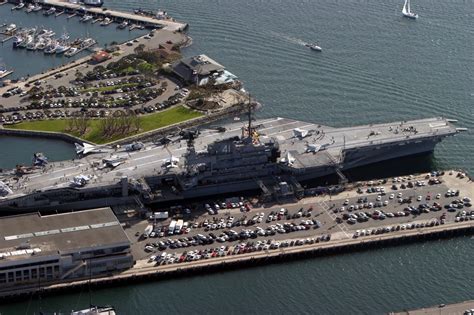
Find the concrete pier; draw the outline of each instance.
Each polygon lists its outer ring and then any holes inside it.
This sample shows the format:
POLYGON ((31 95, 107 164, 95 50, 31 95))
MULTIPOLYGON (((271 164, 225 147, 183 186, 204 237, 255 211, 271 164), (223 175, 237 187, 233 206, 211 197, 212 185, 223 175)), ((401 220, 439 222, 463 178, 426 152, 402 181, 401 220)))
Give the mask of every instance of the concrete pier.
POLYGON ((85 8, 85 12, 100 17, 108 17, 113 19, 118 22, 126 20, 143 25, 150 28, 163 28, 172 31, 182 31, 189 27, 187 23, 178 22, 171 19, 157 19, 132 13, 124 12, 101 8, 91 7, 84 7, 78 4, 70 3, 66 1, 48 0, 47 5, 51 6, 65 10, 69 12, 74 12, 82 8, 85 8))
POLYGON ((390 315, 449 315, 458 315, 471 314, 474 307, 474 300, 469 300, 471 301, 466 301, 458 303, 450 304, 446 305, 444 304, 440 304, 436 306, 412 310, 403 311, 394 313, 395 312, 387 313, 390 315))
POLYGON ((21 287, 10 289, 6 292, 0 292, 0 299, 10 301, 34 294, 41 290, 41 295, 63 293, 80 290, 84 286, 89 285, 102 288, 108 286, 176 277, 193 275, 210 272, 235 269, 247 266, 263 265, 265 264, 293 259, 297 259, 363 250, 385 246, 391 246, 413 242, 445 238, 456 236, 474 234, 474 221, 455 223, 421 229, 401 231, 389 234, 368 236, 362 239, 350 239, 334 240, 324 243, 309 244, 295 247, 274 249, 256 252, 212 258, 207 260, 202 260, 177 264, 154 266, 140 261, 131 269, 119 274, 109 275, 103 278, 87 279, 64 283, 44 283, 40 290, 37 285, 21 287))

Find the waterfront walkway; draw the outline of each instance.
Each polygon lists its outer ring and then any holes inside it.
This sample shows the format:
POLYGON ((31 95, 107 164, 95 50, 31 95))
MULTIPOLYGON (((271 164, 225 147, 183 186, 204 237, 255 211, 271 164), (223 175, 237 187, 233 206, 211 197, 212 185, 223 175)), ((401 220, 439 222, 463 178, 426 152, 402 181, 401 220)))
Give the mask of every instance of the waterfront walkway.
MULTIPOLYGON (((219 257, 209 259, 176 264, 157 266, 140 261, 132 268, 122 273, 102 278, 77 280, 72 282, 45 285, 40 289, 45 293, 55 293, 70 289, 77 289, 90 283, 96 286, 102 286, 110 284, 145 279, 152 277, 165 277, 182 274, 195 274, 199 272, 235 266, 238 267, 247 264, 253 264, 262 263, 294 257, 315 255, 327 253, 347 252, 351 250, 382 246, 386 244, 394 244, 407 242, 411 240, 419 240, 449 236, 451 234, 471 234, 474 230, 474 221, 460 222, 420 229, 400 231, 382 235, 367 236, 362 239, 350 239, 332 240, 328 242, 311 244, 293 247, 267 250, 242 254, 219 257)), ((18 288, 11 288, 6 292, 0 293, 0 298, 12 298, 35 293, 39 288, 35 285, 18 288)))
MULTIPOLYGON (((85 7, 85 11, 90 14, 111 17, 116 19, 125 20, 129 20, 138 23, 146 24, 151 26, 160 27, 172 31, 182 31, 187 28, 188 25, 186 23, 178 22, 173 19, 157 19, 145 16, 132 13, 118 11, 107 9, 92 7, 85 7)), ((49 5, 62 8, 70 11, 74 11, 84 7, 78 4, 70 3, 66 1, 52 0, 48 0, 47 3, 49 5)))
POLYGON ((471 301, 466 301, 458 303, 452 304, 447 305, 443 304, 426 308, 404 311, 394 313, 392 312, 388 315, 457 315, 474 314, 474 300, 469 300, 471 301))

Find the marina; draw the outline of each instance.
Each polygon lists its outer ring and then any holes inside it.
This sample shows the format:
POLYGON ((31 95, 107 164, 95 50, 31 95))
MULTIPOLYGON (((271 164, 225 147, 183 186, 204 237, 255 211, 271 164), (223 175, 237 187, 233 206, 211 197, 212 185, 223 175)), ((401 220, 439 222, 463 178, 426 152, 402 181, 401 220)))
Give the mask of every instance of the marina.
MULTIPOLYGON (((80 21, 85 23, 90 22, 96 23, 106 18, 116 22, 120 25, 124 23, 128 23, 140 25, 147 28, 164 28, 173 31, 183 31, 189 26, 185 23, 178 22, 159 11, 156 16, 153 16, 123 12, 112 10, 93 7, 85 7, 77 4, 59 0, 50 0, 42 6, 38 4, 33 5, 29 4, 24 11, 27 13, 36 12, 44 10, 44 15, 46 16, 55 15, 56 17, 64 13, 68 13, 68 19, 72 18, 76 16, 80 16, 80 21)), ((26 7, 22 1, 21 3, 12 7, 11 10, 21 10, 26 7)))

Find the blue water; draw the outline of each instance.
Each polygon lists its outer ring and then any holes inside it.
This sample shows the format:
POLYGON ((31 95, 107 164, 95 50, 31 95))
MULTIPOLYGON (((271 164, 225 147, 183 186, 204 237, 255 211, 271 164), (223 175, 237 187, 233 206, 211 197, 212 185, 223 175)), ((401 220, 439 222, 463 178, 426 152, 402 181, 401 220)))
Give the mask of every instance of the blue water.
MULTIPOLYGON (((474 5, 473 1, 453 0, 448 1, 414 0, 411 7, 421 16, 417 21, 401 18, 402 1, 326 0, 310 1, 190 0, 156 1, 107 0, 107 6, 125 10, 136 8, 165 9, 177 19, 189 22, 194 44, 185 51, 186 56, 204 52, 217 60, 244 81, 246 87, 264 106, 258 117, 282 116, 335 126, 342 126, 435 116, 443 116, 458 119, 460 127, 473 129, 474 71, 474 5), (316 41, 323 47, 323 53, 315 53, 304 47, 304 43, 316 41)), ((93 302, 114 304, 120 314, 183 314, 195 313, 218 314, 222 313, 273 314, 279 312, 318 314, 379 314, 390 311, 474 299, 472 258, 473 240, 468 237, 295 262, 183 279, 101 290, 93 293, 93 302)), ((470 131, 446 140, 438 145, 430 162, 436 168, 463 168, 474 173, 474 142, 470 131)), ((79 308, 88 305, 88 294, 84 293, 43 299, 42 308, 50 310, 79 308)), ((0 312, 23 314, 28 307, 27 303, 0 307, 0 312)), ((33 301, 28 309, 30 314, 38 306, 33 301)))

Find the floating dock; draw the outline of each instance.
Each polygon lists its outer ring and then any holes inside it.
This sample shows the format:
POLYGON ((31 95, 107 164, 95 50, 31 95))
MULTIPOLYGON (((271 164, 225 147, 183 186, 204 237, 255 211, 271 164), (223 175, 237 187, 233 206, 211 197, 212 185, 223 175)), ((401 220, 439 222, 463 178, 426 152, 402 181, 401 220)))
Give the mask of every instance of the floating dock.
MULTIPOLYGON (((188 23, 178 22, 171 19, 157 19, 132 13, 124 12, 102 8, 90 7, 84 7, 78 4, 75 4, 63 1, 53 0, 49 0, 46 5, 52 7, 60 8, 69 12, 75 12, 80 11, 85 13, 94 15, 97 18, 101 17, 102 18, 108 17, 119 23, 123 21, 129 21, 137 24, 141 24, 148 28, 162 28, 174 31, 184 31, 188 27, 188 23)), ((69 14, 68 18, 72 16, 69 14)))

